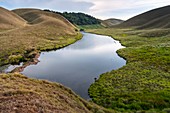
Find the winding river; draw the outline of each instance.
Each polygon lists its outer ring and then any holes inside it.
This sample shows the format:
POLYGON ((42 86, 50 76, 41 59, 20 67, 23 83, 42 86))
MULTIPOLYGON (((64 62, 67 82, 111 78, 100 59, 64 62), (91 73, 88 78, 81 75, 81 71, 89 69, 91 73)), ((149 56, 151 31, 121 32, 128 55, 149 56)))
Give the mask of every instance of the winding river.
POLYGON ((119 43, 119 42, 108 36, 99 35, 88 33, 83 32, 83 38, 75 43, 66 47, 62 49, 57 50, 48 52, 42 52, 39 58, 39 63, 35 65, 31 65, 25 68, 23 72, 22 73, 29 77, 33 78, 44 79, 60 83, 70 88, 79 95, 85 99, 89 99, 88 93, 88 89, 93 82, 95 81, 94 78, 98 78, 102 73, 108 72, 112 70, 115 70, 125 65, 126 61, 122 58, 118 56, 119 55, 115 52, 119 49, 124 47, 119 43))

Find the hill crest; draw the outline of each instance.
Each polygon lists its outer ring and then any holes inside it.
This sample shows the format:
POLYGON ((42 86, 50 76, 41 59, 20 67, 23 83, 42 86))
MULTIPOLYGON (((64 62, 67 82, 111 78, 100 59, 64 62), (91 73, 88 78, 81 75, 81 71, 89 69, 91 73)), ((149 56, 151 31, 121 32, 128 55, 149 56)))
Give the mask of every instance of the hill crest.
POLYGON ((5 29, 3 30, 8 29, 16 28, 21 27, 22 27, 26 25, 26 21, 22 18, 16 14, 11 11, 8 10, 4 8, 0 7, 0 15, 1 13, 0 18, 0 29, 5 29))
POLYGON ((112 27, 112 26, 120 24, 124 22, 124 21, 120 19, 110 18, 111 19, 102 20, 101 23, 103 26, 108 27, 112 27))
POLYGON ((170 18, 170 5, 167 6, 151 10, 143 13, 131 18, 119 25, 117 26, 120 27, 134 27, 139 29, 148 28, 170 28, 170 24, 169 26, 170 20, 169 22, 170 18))
POLYGON ((35 26, 36 24, 36 27, 45 27, 50 26, 57 29, 55 30, 61 33, 58 34, 68 34, 67 33, 71 35, 73 35, 77 32, 75 32, 76 27, 72 24, 66 19, 60 15, 59 14, 55 14, 50 12, 48 12, 38 9, 16 9, 12 11, 14 12, 26 20, 30 25, 35 26), (64 32, 65 30, 65 33, 64 32))

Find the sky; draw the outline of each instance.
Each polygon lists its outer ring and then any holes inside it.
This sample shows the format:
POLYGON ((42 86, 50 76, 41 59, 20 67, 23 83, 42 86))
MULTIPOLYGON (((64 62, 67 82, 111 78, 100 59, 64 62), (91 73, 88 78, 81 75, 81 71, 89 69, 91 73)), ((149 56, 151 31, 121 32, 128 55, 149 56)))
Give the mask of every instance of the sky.
POLYGON ((18 8, 31 8, 48 9, 56 11, 65 12, 65 11, 70 12, 81 12, 92 15, 93 16, 97 18, 102 19, 114 18, 126 20, 134 16, 152 9, 164 6, 170 5, 170 0, 0 0, 0 6, 6 8, 10 10, 18 8))

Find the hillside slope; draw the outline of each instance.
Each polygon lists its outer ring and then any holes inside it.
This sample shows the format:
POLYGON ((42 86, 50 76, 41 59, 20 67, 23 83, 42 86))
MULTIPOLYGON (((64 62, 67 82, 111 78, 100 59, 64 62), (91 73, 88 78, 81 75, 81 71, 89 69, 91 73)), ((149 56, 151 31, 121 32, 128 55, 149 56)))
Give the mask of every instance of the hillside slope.
POLYGON ((124 21, 123 20, 111 18, 112 19, 109 19, 101 21, 101 24, 106 27, 111 27, 111 26, 120 24, 124 21))
POLYGON ((26 21, 19 16, 14 13, 11 11, 5 9, 1 7, 0 8, 0 15, 1 13, 0 18, 0 30, 10 29, 20 27, 25 25, 26 23, 26 21))
POLYGON ((17 9, 12 11, 14 12, 26 20, 29 24, 34 25, 36 25, 36 27, 44 27, 49 26, 56 27, 56 31, 61 33, 63 33, 74 34, 75 32, 75 27, 67 20, 63 17, 61 15, 48 12, 37 9, 17 9))
MULTIPOLYGON (((77 28, 66 19, 60 15, 48 12, 43 11, 38 9, 15 9, 17 10, 13 10, 15 16, 16 15, 16 14, 20 16, 16 16, 17 17, 25 22, 25 25, 20 27, 15 27, 11 30, 1 31, 0 34, 0 65, 4 65, 10 63, 16 63, 22 61, 27 61, 31 59, 38 53, 41 51, 46 50, 50 50, 60 48, 76 41, 81 38, 81 37, 80 33, 76 30, 77 28)), ((10 15, 11 11, 6 10, 7 14, 5 15, 10 15)), ((12 17, 8 19, 11 21, 16 19, 15 18, 13 19, 12 17)))
POLYGON ((48 81, 40 80, 30 79, 23 75, 16 73, 12 74, 1 74, 0 77, 0 112, 3 113, 10 113, 14 112, 21 113, 100 113, 109 113, 114 112, 105 109, 94 104, 86 101, 82 99, 69 89, 61 85, 61 84, 49 82, 48 81))
POLYGON ((155 9, 152 10, 136 16, 126 21, 119 25, 119 27, 129 27, 144 28, 170 28, 170 6, 167 6, 163 7, 155 9))

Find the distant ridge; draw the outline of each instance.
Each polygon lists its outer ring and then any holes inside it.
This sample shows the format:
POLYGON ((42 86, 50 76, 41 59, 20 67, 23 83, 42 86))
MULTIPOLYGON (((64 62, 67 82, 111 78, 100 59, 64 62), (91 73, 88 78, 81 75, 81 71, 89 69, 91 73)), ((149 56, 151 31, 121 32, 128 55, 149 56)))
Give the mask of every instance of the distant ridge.
POLYGON ((136 16, 126 21, 119 25, 117 26, 120 27, 134 27, 139 29, 150 28, 170 28, 170 5, 167 6, 155 9, 149 11, 136 16))
POLYGON ((68 21, 68 20, 61 16, 62 15, 52 13, 37 9, 17 9, 12 11, 14 12, 23 18, 29 23, 27 24, 34 25, 32 26, 36 25, 36 27, 40 27, 45 28, 48 26, 52 27, 56 29, 55 32, 57 31, 60 34, 68 34, 72 35, 75 34, 75 26, 68 21))
POLYGON ((0 7, 0 29, 10 29, 20 27, 25 25, 26 23, 26 21, 16 14, 11 11, 8 10, 4 8, 0 7))
POLYGON ((115 25, 121 24, 121 23, 125 21, 118 19, 112 18, 110 19, 109 19, 101 21, 101 24, 106 27, 111 27, 115 25))

